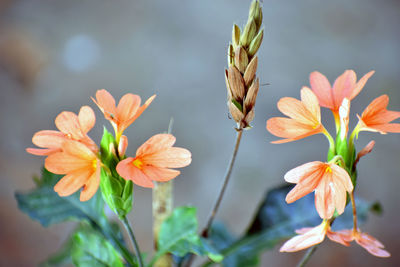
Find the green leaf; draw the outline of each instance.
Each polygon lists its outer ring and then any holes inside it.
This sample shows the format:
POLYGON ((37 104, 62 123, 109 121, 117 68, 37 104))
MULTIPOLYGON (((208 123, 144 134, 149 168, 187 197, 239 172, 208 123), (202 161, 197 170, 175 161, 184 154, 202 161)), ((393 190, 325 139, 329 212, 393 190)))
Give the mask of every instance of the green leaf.
POLYGON ((80 202, 78 193, 68 197, 59 197, 52 187, 61 179, 62 175, 58 175, 51 173, 45 169, 42 170, 42 179, 36 181, 37 188, 28 193, 17 193, 15 194, 20 210, 29 215, 33 219, 39 221, 44 227, 63 222, 72 220, 76 221, 85 220, 93 222, 94 220, 101 225, 105 223, 105 217, 103 211, 104 202, 103 202, 99 193, 98 193, 88 201, 84 202, 80 202))
POLYGON ((132 256, 125 246, 120 233, 119 228, 109 222, 103 211, 104 202, 99 191, 89 200, 83 203, 79 199, 79 192, 67 197, 60 197, 53 189, 54 185, 61 179, 62 175, 57 175, 50 172, 43 167, 41 179, 35 177, 36 188, 28 193, 16 193, 15 195, 20 209, 34 220, 38 221, 42 226, 46 227, 67 221, 84 221, 88 222, 96 228, 100 230, 103 234, 124 256, 126 260, 133 264, 132 256))
MULTIPOLYGON (((235 238, 230 235, 228 231, 221 227, 212 229, 211 238, 224 257, 223 266, 257 266, 259 261, 259 254, 266 249, 271 249, 283 240, 295 235, 295 230, 300 228, 317 226, 322 221, 315 209, 314 198, 314 194, 309 194, 293 203, 288 204, 284 201, 287 194, 293 187, 293 185, 285 185, 268 191, 264 200, 259 207, 253 220, 245 234, 234 242, 231 241, 235 238), (224 244, 224 239, 219 236, 223 236, 227 240, 224 244)), ((336 219, 332 226, 333 229, 348 229, 352 227, 352 214, 351 205, 347 205, 344 213, 336 219)), ((359 223, 361 224, 366 221, 367 215, 374 205, 360 199, 356 199, 357 208, 359 223)))
POLYGON ((171 253, 179 257, 182 257, 189 253, 194 253, 198 255, 207 255, 212 261, 219 262, 224 258, 209 244, 207 240, 200 238, 197 232, 198 230, 198 223, 196 215, 196 208, 192 207, 179 207, 174 210, 171 216, 166 219, 161 225, 158 237, 157 244, 158 250, 150 265, 154 264, 158 258, 167 253, 171 253))
POLYGON ((122 261, 121 256, 114 248, 104 237, 101 232, 97 231, 88 225, 80 228, 73 236, 73 243, 71 253, 72 260, 75 265, 79 267, 104 266, 120 267, 124 266, 122 261))

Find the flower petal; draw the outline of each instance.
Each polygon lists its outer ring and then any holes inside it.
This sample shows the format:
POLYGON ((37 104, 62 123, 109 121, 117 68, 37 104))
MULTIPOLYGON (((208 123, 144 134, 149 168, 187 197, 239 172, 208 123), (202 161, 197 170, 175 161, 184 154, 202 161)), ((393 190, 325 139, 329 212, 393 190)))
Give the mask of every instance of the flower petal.
POLYGON ((32 141, 36 146, 44 148, 61 148, 62 145, 67 139, 64 134, 58 131, 47 130, 43 130, 34 134, 33 138, 32 136, 32 141))
POLYGON ((301 90, 301 100, 304 105, 313 115, 318 123, 320 123, 321 119, 320 108, 319 102, 317 96, 307 87, 303 87, 301 90))
POLYGON ((383 249, 384 248, 383 244, 373 237, 365 233, 360 233, 358 237, 357 239, 356 237, 356 242, 364 248, 370 253, 375 256, 380 257, 389 257, 391 256, 389 252, 383 249))
POLYGON ((352 91, 356 84, 356 75, 354 71, 352 70, 346 70, 345 72, 336 79, 332 88, 333 94, 333 98, 334 110, 338 110, 344 98, 349 96, 352 92, 352 91))
MULTIPOLYGON (((94 196, 97 191, 99 187, 100 181, 100 174, 101 168, 99 167, 97 167, 95 172, 93 172, 91 176, 86 181, 82 191, 81 192, 80 197, 80 201, 86 201, 90 199, 94 196)), ((100 166, 100 162, 98 160, 97 165, 98 166, 100 166)))
POLYGON ((289 182, 290 183, 299 183, 299 181, 305 177, 307 177, 311 174, 318 170, 321 166, 321 162, 317 161, 312 162, 306 163, 291 170, 286 173, 284 177, 285 181, 289 182))
POLYGON ((132 94, 128 93, 123 96, 120 100, 116 111, 117 112, 116 116, 119 126, 119 131, 122 132, 131 124, 130 120, 134 117, 140 105, 141 100, 139 96, 137 95, 132 94))
POLYGON ((63 133, 71 136, 72 139, 78 140, 82 139, 85 136, 81 129, 80 123, 79 122, 78 117, 75 113, 67 111, 63 111, 65 112, 62 112, 56 117, 55 122, 57 128, 63 133))
POLYGON ((82 170, 74 171, 69 173, 60 180, 54 187, 55 192, 57 192, 60 196, 65 197, 63 196, 68 196, 74 193, 84 186, 85 183, 89 178, 91 174, 90 170, 84 169, 82 170))
POLYGON ((87 161, 87 160, 77 157, 74 156, 64 152, 58 152, 48 156, 45 160, 45 166, 49 171, 54 173, 57 174, 64 174, 77 170, 90 168, 92 163, 87 161))
POLYGON ((289 117, 299 122, 300 123, 312 126, 319 124, 319 123, 315 115, 311 113, 301 101, 297 99, 289 97, 284 97, 279 100, 277 105, 279 110, 284 114, 289 117))
POLYGON ((47 156, 57 152, 60 152, 61 150, 62 149, 54 148, 43 149, 31 148, 26 148, 26 152, 34 155, 43 156, 47 156))
POLYGON ((375 72, 376 71, 370 71, 361 78, 357 83, 353 89, 351 93, 348 97, 351 100, 355 98, 363 88, 368 80, 375 72))
POLYGON ((147 108, 149 106, 156 96, 155 94, 148 99, 146 101, 142 106, 137 109, 136 114, 127 121, 128 126, 129 125, 133 123, 147 108))
POLYGON ((309 231, 303 234, 296 236, 292 238, 286 242, 284 244, 280 249, 280 252, 293 252, 305 249, 320 243, 324 240, 326 231, 326 227, 324 223, 314 228, 313 228, 309 231))
POLYGON ((116 114, 116 105, 115 100, 111 94, 107 91, 105 89, 101 89, 96 92, 96 99, 92 99, 104 114, 106 118, 107 119, 112 121, 116 114))
POLYGON ((116 168, 117 171, 119 175, 125 179, 132 180, 135 184, 143 187, 152 188, 154 187, 154 185, 150 178, 145 175, 141 170, 133 165, 134 158, 131 157, 126 159, 119 162, 116 168))
POLYGON ((350 246, 350 243, 347 241, 346 240, 348 239, 347 235, 344 235, 339 232, 335 232, 328 230, 327 233, 327 237, 331 240, 338 243, 343 245, 346 246, 350 246))
POLYGON ((94 126, 96 121, 94 112, 92 108, 88 106, 82 106, 78 115, 79 124, 80 124, 82 132, 85 134, 87 134, 94 126))
POLYGON ((152 180, 162 182, 168 181, 176 177, 180 174, 180 171, 170 169, 166 168, 160 168, 152 166, 145 166, 143 169, 144 174, 152 180))
POLYGON ((78 158, 84 159, 88 161, 96 160, 96 156, 90 148, 80 142, 72 140, 68 140, 64 142, 62 147, 64 151, 72 156, 74 156, 78 158))
POLYGON ((155 153, 166 149, 172 147, 176 140, 176 139, 173 135, 169 134, 159 134, 155 135, 149 139, 137 149, 136 154, 136 156, 141 156, 155 153))
POLYGON ((293 119, 280 117, 270 118, 267 122, 266 127, 269 132, 274 135, 280 137, 285 138, 291 140, 283 141, 285 140, 274 141, 271 143, 277 143, 288 142, 300 139, 311 135, 316 134, 322 131, 320 128, 313 129, 310 125, 303 124, 293 119))
POLYGON ((144 164, 154 165, 155 166, 165 168, 179 168, 187 166, 191 163, 191 154, 189 150, 183 148, 175 147, 171 147, 164 150, 159 151, 149 155, 142 157, 144 164))
POLYGON ((333 188, 332 176, 331 172, 325 172, 324 177, 320 179, 320 181, 318 185, 315 190, 315 203, 316 209, 319 215, 322 219, 329 219, 333 216, 335 209, 335 202, 333 188))
POLYGON ((310 83, 312 91, 314 92, 317 97, 319 101, 320 106, 332 109, 334 106, 333 102, 331 86, 328 80, 324 75, 319 72, 315 71, 310 74, 310 83))

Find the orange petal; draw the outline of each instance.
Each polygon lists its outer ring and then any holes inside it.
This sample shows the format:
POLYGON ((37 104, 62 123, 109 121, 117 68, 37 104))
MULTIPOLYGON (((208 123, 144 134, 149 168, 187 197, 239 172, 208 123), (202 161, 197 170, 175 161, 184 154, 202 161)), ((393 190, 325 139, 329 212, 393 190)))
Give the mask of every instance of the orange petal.
POLYGON ((137 95, 132 94, 128 93, 130 94, 126 94, 121 98, 117 107, 117 112, 116 116, 118 120, 119 124, 119 131, 122 132, 131 124, 130 120, 133 118, 137 111, 140 105, 141 100, 139 96, 137 95))
POLYGON ((86 169, 91 167, 92 166, 92 162, 76 157, 64 152, 58 152, 48 156, 45 160, 45 166, 49 171, 54 173, 57 174, 64 174, 80 169, 86 169))
POLYGON ((133 165, 134 158, 131 157, 126 159, 119 162, 116 168, 117 171, 119 175, 125 179, 132 180, 135 184, 143 187, 152 188, 154 187, 154 185, 150 178, 145 175, 142 171, 133 165))
POLYGON ((279 110, 284 114, 289 117, 299 122, 300 123, 313 126, 317 124, 318 124, 318 122, 315 117, 315 115, 310 112, 301 101, 294 98, 288 97, 284 97, 279 100, 277 105, 279 110))
MULTIPOLYGON (((85 183, 83 190, 81 192, 80 197, 80 201, 86 201, 90 199, 94 196, 98 189, 100 182, 100 173, 101 169, 102 168, 98 167, 95 172, 94 171, 90 177, 89 177, 85 183)), ((98 160, 97 165, 98 166, 100 166, 100 162, 98 160)))
POLYGON ((39 147, 48 148, 61 148, 62 144, 67 140, 64 134, 58 131, 46 130, 45 130, 35 133, 32 139, 32 142, 39 147))
POLYGON ((71 195, 72 194, 79 190, 85 183, 89 178, 91 174, 90 170, 85 169, 81 170, 80 170, 69 173, 60 180, 54 187, 55 192, 56 192, 62 197, 71 195))
POLYGON ((176 177, 180 174, 180 171, 164 168, 160 168, 152 166, 145 166, 143 169, 144 174, 152 180, 157 181, 163 182, 168 181, 176 177))
POLYGON ((386 110, 387 106, 389 102, 389 98, 387 95, 383 95, 379 97, 378 97, 371 102, 364 111, 361 116, 364 121, 371 117, 372 118, 377 114, 382 111, 386 110))
POLYGON ((353 191, 353 185, 351 181, 351 179, 347 171, 343 168, 337 165, 332 163, 331 165, 330 163, 330 168, 332 169, 333 179, 335 183, 338 182, 342 183, 341 184, 348 193, 349 191, 349 193, 353 191))
POLYGON ((284 244, 280 249, 280 252, 294 252, 305 249, 320 243, 324 240, 326 231, 326 226, 323 222, 323 224, 313 228, 309 231, 303 234, 296 236, 292 238, 286 242, 284 244))
MULTIPOLYGON (((268 120, 266 126, 267 130, 272 134, 279 137, 291 139, 285 142, 287 142, 296 140, 321 132, 319 128, 314 129, 309 125, 303 124, 293 119, 280 117, 275 117, 268 120)), ((285 141, 281 140, 273 143, 281 143, 285 141)))
POLYGON ((88 106, 82 106, 78 115, 79 124, 80 124, 82 132, 85 134, 87 134, 94 126, 96 121, 94 112, 92 108, 88 106))
POLYGON ((176 139, 173 135, 169 134, 158 134, 156 135, 155 135, 149 139, 137 149, 136 154, 136 156, 140 156, 148 154, 152 154, 166 149, 172 147, 176 140, 176 139))
POLYGON ((146 101, 142 106, 137 109, 136 114, 132 117, 131 117, 127 123, 129 125, 133 123, 147 108, 149 106, 156 96, 155 94, 148 99, 146 101))
POLYGON ((91 149, 90 149, 85 145, 80 142, 72 140, 66 140, 68 141, 64 142, 62 147, 65 152, 69 154, 78 158, 84 159, 88 161, 96 160, 96 156, 91 149))
POLYGON ((322 74, 316 71, 310 74, 310 83, 312 91, 314 92, 317 97, 319 101, 320 106, 332 109, 334 108, 331 86, 327 78, 322 74))
POLYGON ((62 112, 56 117, 55 122, 57 128, 63 133, 71 136, 73 139, 78 140, 82 139, 84 137, 84 133, 82 133, 81 127, 78 118, 78 116, 72 112, 67 111, 63 111, 65 112, 62 112))
POLYGON ((156 152, 147 156, 143 156, 143 160, 145 164, 153 165, 158 167, 165 168, 179 168, 187 166, 191 163, 191 153, 187 149, 176 147, 171 147, 157 152, 156 152))
POLYGON ((306 163, 291 170, 286 173, 284 177, 285 181, 289 182, 290 183, 299 183, 301 179, 303 179, 309 176, 317 171, 321 168, 321 162, 317 161, 312 162, 306 163))
POLYGON ((42 149, 30 148, 26 148, 26 152, 34 155, 43 156, 47 156, 61 151, 61 149, 55 148, 42 149))
POLYGON ((348 97, 351 100, 355 98, 360 92, 363 88, 368 80, 375 72, 376 71, 370 71, 361 78, 357 83, 353 89, 351 93, 348 97))
POLYGON ((335 80, 332 90, 333 92, 333 96, 334 110, 338 110, 344 98, 349 96, 352 92, 352 91, 356 84, 356 75, 354 71, 352 70, 347 70, 335 80))
POLYGON ((357 239, 356 237, 356 242, 364 248, 370 253, 375 256, 380 257, 389 257, 391 256, 389 252, 383 249, 384 248, 383 244, 373 237, 365 233, 360 233, 358 237, 357 239))
POLYGON ((334 194, 334 188, 332 178, 332 172, 327 171, 322 178, 319 183, 315 190, 315 203, 316 209, 319 215, 323 219, 329 219, 332 217, 335 210, 335 197, 339 197, 334 194))
POLYGON ((116 105, 115 100, 111 94, 107 91, 105 89, 101 89, 96 92, 96 99, 92 99, 103 113, 108 120, 112 120, 116 114, 116 105))
POLYGON ((307 87, 303 87, 301 90, 301 100, 304 105, 313 115, 318 123, 321 121, 320 107, 318 99, 316 95, 307 87))

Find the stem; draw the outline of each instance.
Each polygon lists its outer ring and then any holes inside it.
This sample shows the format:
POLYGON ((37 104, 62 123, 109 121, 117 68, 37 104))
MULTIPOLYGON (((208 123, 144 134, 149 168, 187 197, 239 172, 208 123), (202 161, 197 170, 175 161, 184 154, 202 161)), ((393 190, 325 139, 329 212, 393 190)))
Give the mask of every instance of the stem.
POLYGON ((297 267, 304 267, 306 264, 310 259, 313 254, 316 250, 318 246, 319 245, 316 245, 312 247, 307 250, 307 251, 301 260, 298 264, 297 267))
POLYGON ((125 215, 121 220, 127 231, 131 240, 137 259, 138 259, 139 267, 144 267, 143 261, 141 255, 140 250, 135 238, 134 233, 130 224, 125 215))
POLYGON ((236 141, 233 153, 229 164, 225 174, 224 182, 216 202, 213 207, 212 211, 205 228, 203 230, 202 234, 204 237, 208 237, 210 230, 212 224, 220 205, 225 191, 229 181, 235 161, 240 143, 243 131, 241 128, 237 130, 237 134, 236 141))
POLYGON ((354 196, 354 190, 353 190, 350 195, 351 203, 352 203, 353 217, 353 231, 356 232, 357 232, 358 229, 357 224, 357 217, 356 206, 354 196))

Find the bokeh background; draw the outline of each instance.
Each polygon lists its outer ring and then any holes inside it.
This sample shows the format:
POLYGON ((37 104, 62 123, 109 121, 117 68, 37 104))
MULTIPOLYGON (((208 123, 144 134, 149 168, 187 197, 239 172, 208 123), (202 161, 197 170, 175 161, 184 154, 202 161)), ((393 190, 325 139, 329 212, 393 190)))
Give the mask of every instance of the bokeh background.
MULTIPOLYGON (((128 153, 133 154, 138 146, 151 136, 166 130, 171 116, 175 119, 173 132, 177 139, 177 145, 191 149, 194 161, 175 181, 175 203, 196 205, 202 226, 217 195, 235 140, 234 121, 227 119, 226 92, 223 73, 226 66, 226 48, 231 36, 232 23, 245 24, 250 0, 190 1, 174 0, 132 1, 86 0, 53 1, 45 0, 0 0, 0 116, 1 120, 0 159, 0 266, 35 266, 58 248, 66 238, 74 224, 58 225, 45 229, 18 210, 14 196, 15 191, 26 191, 33 187, 31 176, 39 173, 44 159, 25 153, 24 149, 31 146, 32 133, 44 129, 55 129, 54 118, 63 110, 78 112, 80 106, 88 104, 97 109, 90 99, 99 88, 106 88, 118 99, 126 92, 137 93, 144 99, 156 93, 157 97, 151 106, 126 132, 130 139, 128 153)), ((327 143, 322 135, 283 145, 269 144, 276 138, 265 130, 265 119, 279 115, 275 104, 282 96, 298 97, 301 86, 309 84, 308 74, 317 69, 332 81, 346 69, 354 69, 359 77, 373 69, 377 72, 352 104, 351 126, 355 124, 357 116, 371 100, 382 94, 390 95, 390 110, 400 110, 400 2, 394 0, 378 1, 374 0, 298 1, 264 0, 265 37, 259 52, 259 75, 262 85, 257 102, 254 128, 244 134, 233 176, 218 216, 237 234, 246 227, 256 207, 267 189, 281 184, 286 171, 305 162, 325 159, 327 143)), ((372 216, 363 229, 383 242, 392 255, 389 259, 375 258, 355 244, 348 248, 325 241, 308 266, 400 266, 399 196, 400 180, 400 136, 395 134, 385 135, 362 133, 357 143, 358 150, 372 138, 377 142, 373 153, 364 158, 359 166, 358 196, 371 200, 379 200, 385 209, 382 217, 372 216)), ((151 190, 136 187, 134 207, 130 217, 143 250, 151 250, 151 190)), ((263 254, 263 266, 293 266, 301 257, 303 253, 279 254, 278 247, 263 254)), ((100 140, 103 124, 109 126, 100 112, 96 110, 98 125, 89 133, 94 140, 100 140)), ((323 118, 329 126, 333 124, 331 113, 324 111, 323 118)))

